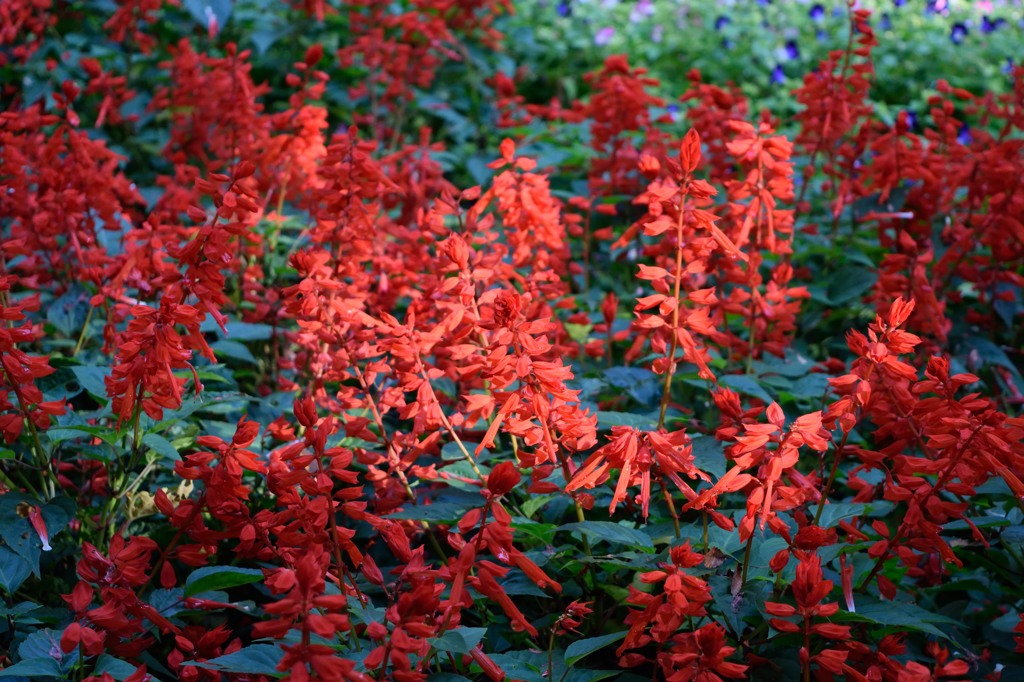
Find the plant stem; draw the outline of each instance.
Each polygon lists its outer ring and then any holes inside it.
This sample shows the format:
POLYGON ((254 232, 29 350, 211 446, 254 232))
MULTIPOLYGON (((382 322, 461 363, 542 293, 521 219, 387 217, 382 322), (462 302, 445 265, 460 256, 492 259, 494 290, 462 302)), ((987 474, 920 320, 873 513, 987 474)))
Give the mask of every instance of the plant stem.
POLYGON ((815 526, 819 523, 825 505, 837 474, 838 469, 848 438, 849 432, 844 432, 840 443, 836 450, 833 463, 828 480, 822 492, 821 498, 814 518, 815 526))
POLYGON ((756 530, 752 530, 751 534, 747 542, 744 554, 743 565, 742 570, 741 583, 744 584, 747 582, 748 570, 751 559, 753 538, 756 530))
POLYGON ((666 484, 663 476, 659 477, 659 481, 673 521, 675 536, 677 540, 681 538, 681 531, 679 517, 671 494, 666 484))
POLYGON ((673 309, 671 330, 672 336, 664 383, 658 423, 658 429, 662 431, 671 394, 671 382, 675 367, 675 354, 678 347, 679 299, 682 277, 683 245, 683 230, 687 192, 684 186, 679 204, 676 228, 676 253, 674 277, 674 290, 675 305, 673 309))

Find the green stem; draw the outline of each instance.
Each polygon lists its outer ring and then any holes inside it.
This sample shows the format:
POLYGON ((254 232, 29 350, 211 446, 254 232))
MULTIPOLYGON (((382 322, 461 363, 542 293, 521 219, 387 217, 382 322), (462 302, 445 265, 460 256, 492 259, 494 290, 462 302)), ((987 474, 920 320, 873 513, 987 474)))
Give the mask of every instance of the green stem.
POLYGON ((748 569, 751 561, 752 547, 753 540, 756 530, 752 530, 750 537, 748 539, 745 550, 744 555, 741 579, 741 583, 743 584, 747 583, 748 569))
POLYGON ((95 306, 90 306, 86 319, 73 352, 71 357, 76 357, 82 348, 85 340, 88 334, 89 325, 95 310, 95 306))
POLYGON ((827 483, 822 491, 821 497, 814 519, 814 525, 818 525, 833 484, 837 474, 838 469, 848 438, 849 432, 844 432, 840 444, 836 450, 834 460, 827 483))

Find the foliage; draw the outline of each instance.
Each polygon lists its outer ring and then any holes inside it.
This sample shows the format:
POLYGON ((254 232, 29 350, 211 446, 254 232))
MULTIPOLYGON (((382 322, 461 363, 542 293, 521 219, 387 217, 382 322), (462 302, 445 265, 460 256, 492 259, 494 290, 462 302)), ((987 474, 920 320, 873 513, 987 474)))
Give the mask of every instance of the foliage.
POLYGON ((725 14, 721 3, 512 3, 507 0, 98 1, 6 0, 0 7, 0 433, 0 678, 93 680, 423 680, 1018 679, 1024 672, 1024 432, 1021 340, 1024 276, 1024 67, 1005 64, 1020 37, 1019 8, 895 2, 875 16, 861 6, 758 2, 725 14))

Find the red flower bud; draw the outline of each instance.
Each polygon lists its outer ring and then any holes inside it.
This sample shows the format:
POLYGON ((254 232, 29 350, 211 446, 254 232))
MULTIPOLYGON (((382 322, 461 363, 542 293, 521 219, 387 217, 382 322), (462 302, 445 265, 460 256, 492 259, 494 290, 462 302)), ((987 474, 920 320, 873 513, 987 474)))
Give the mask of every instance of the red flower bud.
POLYGON ((487 486, 488 490, 492 495, 499 496, 506 494, 513 489, 521 480, 521 475, 514 464, 506 461, 501 463, 494 468, 487 479, 487 486))

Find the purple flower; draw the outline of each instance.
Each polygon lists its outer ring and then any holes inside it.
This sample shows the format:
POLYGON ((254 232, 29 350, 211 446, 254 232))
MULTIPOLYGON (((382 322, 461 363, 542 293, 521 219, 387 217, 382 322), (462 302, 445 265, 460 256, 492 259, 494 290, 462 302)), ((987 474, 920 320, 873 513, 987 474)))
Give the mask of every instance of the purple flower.
POLYGON ((1014 70, 1014 66, 1012 58, 1007 57, 1003 67, 1002 68, 1002 72, 1006 74, 1011 74, 1014 70))
POLYGON ((717 32, 721 30, 732 21, 729 17, 723 15, 716 18, 714 27, 717 32))
POLYGON ((788 40, 785 44, 785 52, 789 60, 796 60, 800 58, 800 53, 799 49, 795 40, 788 40))
POLYGON ((1005 19, 1001 17, 993 20, 987 15, 982 17, 981 26, 982 33, 991 33, 997 30, 1006 23, 1005 19))
POLYGON ((961 44, 968 34, 968 30, 965 24, 961 22, 957 22, 951 27, 950 38, 953 43, 957 45, 961 44))
POLYGON ((962 124, 957 137, 957 141, 962 145, 966 145, 970 144, 973 138, 971 137, 969 126, 966 124, 962 124))
POLYGON ((893 3, 896 8, 901 7, 905 5, 906 4, 906 0, 893 0, 893 3))
POLYGON ((786 81, 786 77, 781 65, 776 65, 771 74, 771 82, 777 84, 782 84, 786 81))
POLYGON ((572 8, 570 2, 567 0, 562 0, 557 7, 557 13, 562 17, 570 17, 572 14, 572 8))
POLYGON ((652 28, 651 38, 652 42, 656 43, 660 43, 663 38, 664 28, 662 24, 657 24, 652 28))
POLYGON ((908 129, 912 130, 916 127, 917 123, 917 116, 915 112, 911 110, 906 110, 906 124, 908 129))
POLYGON ((825 30, 819 29, 816 34, 816 38, 821 42, 826 42, 829 38, 828 34, 825 30))
POLYGON ((732 50, 734 46, 733 40, 728 39, 723 39, 721 44, 724 50, 732 50))
POLYGON ((595 45, 600 46, 605 46, 611 41, 615 34, 615 29, 612 27, 604 27, 597 31, 594 38, 595 45))
POLYGON ((809 9, 808 15, 813 21, 818 22, 822 21, 824 18, 824 7, 820 3, 816 3, 809 9))
POLYGON ((884 31, 888 31, 892 29, 891 18, 887 12, 882 14, 879 24, 879 28, 884 31))
POLYGON ((638 0, 631 10, 630 13, 630 23, 637 23, 650 16, 655 12, 651 0, 638 0))

